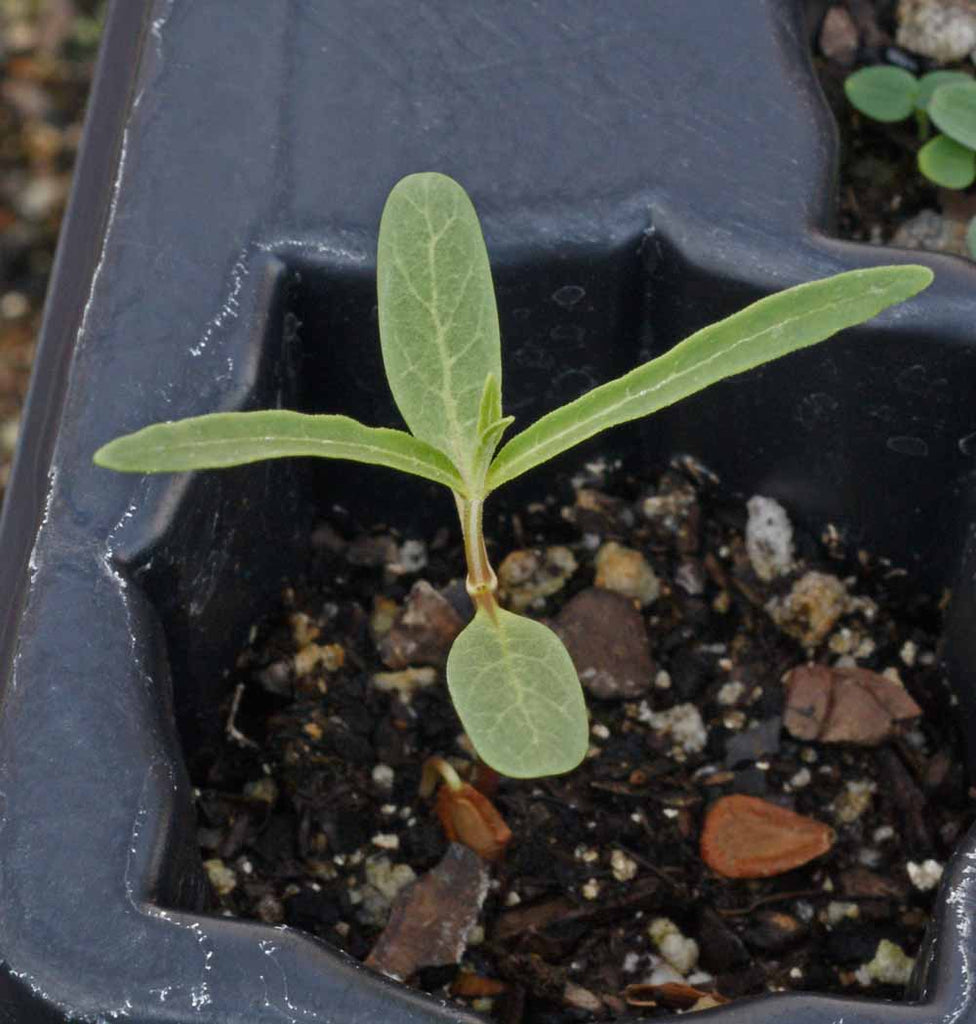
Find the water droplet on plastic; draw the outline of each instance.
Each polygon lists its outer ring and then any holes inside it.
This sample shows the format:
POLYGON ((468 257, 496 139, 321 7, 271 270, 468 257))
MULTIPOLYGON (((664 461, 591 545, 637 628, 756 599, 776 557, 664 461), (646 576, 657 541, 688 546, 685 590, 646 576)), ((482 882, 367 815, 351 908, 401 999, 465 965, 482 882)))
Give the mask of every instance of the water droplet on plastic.
POLYGON ((976 432, 959 439, 958 446, 961 453, 965 455, 971 455, 976 454, 976 432))
POLYGON ((923 457, 928 455, 929 451, 929 447, 926 441, 920 438, 911 436, 892 436, 886 442, 888 449, 897 453, 906 455, 923 457))
POLYGON ((557 290, 552 296, 553 301, 565 308, 571 308, 580 302, 586 295, 585 289, 576 285, 565 285, 557 290))

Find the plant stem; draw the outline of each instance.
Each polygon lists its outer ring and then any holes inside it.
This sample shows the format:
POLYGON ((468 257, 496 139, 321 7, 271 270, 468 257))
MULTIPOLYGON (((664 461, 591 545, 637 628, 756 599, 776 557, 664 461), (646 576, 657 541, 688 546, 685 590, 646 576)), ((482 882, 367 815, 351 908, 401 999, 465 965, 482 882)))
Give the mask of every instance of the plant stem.
POLYGON ((445 760, 438 756, 431 756, 423 763, 422 776, 419 792, 422 798, 428 798, 433 794, 438 782, 442 781, 452 792, 457 793, 462 789, 464 784, 454 768, 445 760))
POLYGON ((497 588, 497 578, 488 558, 482 527, 483 499, 468 499, 455 494, 455 498, 461 523, 468 574, 466 582, 466 589, 476 606, 482 608, 493 615, 497 606, 495 595, 497 588))

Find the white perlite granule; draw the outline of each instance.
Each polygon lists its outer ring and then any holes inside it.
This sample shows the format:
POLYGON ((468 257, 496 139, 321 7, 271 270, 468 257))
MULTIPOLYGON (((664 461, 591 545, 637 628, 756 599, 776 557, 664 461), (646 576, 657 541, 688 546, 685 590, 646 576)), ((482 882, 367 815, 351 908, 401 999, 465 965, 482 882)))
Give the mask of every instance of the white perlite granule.
POLYGON ((699 711, 695 705, 688 703, 680 704, 661 712, 653 712, 646 702, 642 702, 638 715, 639 721, 649 724, 658 734, 669 738, 686 753, 697 753, 704 749, 708 739, 708 735, 699 711))
POLYGON ((685 937, 675 923, 670 918, 660 917, 653 920, 648 928, 648 933, 662 957, 677 971, 684 976, 694 969, 698 962, 699 948, 695 940, 685 937))
POLYGON ((928 891, 936 887, 941 879, 943 872, 943 866, 937 861, 933 859, 928 859, 920 864, 912 861, 907 862, 906 869, 912 883, 919 891, 928 891))
POLYGON ((757 495, 747 501, 748 519, 746 529, 746 550, 754 571, 762 579, 767 581, 789 572, 793 564, 793 528, 783 506, 773 499, 757 495))

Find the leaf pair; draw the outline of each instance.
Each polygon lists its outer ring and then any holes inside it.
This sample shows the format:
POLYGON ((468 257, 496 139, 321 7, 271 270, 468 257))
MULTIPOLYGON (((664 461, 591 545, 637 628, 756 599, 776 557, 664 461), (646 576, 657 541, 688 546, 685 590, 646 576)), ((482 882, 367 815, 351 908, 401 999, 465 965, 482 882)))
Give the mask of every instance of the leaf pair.
POLYGON ((546 415, 495 452, 513 418, 504 416, 498 320, 488 258, 475 210, 461 186, 441 174, 427 173, 405 177, 392 191, 382 216, 377 261, 379 320, 384 363, 394 399, 411 432, 369 427, 343 416, 275 411, 215 414, 151 426, 111 442, 95 453, 96 464, 121 471, 168 472, 230 466, 270 458, 316 455, 388 466, 448 486, 457 497, 476 615, 456 640, 447 663, 448 687, 463 724, 483 760, 503 774, 526 778, 575 768, 587 750, 588 724, 580 683, 566 649, 549 628, 499 608, 481 530, 481 509, 490 491, 605 429, 661 409, 715 382, 824 339, 914 295, 931 282, 932 272, 916 265, 855 271, 781 292, 693 335, 664 355, 546 415))
POLYGON ((845 92, 854 107, 872 119, 888 123, 900 122, 915 113, 924 139, 928 132, 928 120, 932 121, 942 133, 927 141, 918 152, 918 166, 923 175, 936 184, 949 189, 965 189, 976 180, 976 83, 970 75, 961 71, 937 70, 917 78, 906 70, 890 66, 874 66, 855 72, 845 80, 845 92))

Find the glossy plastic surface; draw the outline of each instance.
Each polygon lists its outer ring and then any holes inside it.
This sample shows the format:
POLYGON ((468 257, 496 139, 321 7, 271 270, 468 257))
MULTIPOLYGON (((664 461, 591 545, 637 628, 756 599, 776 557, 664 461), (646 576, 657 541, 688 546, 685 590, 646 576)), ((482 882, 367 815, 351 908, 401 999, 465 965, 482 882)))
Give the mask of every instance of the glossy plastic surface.
MULTIPOLYGON (((523 423, 765 292, 840 270, 920 257, 829 240, 836 136, 810 68, 800 2, 706 0, 619 4, 556 0, 500 5, 453 0, 120 0, 113 9, 0 540, 0 800, 0 1022, 125 1021, 151 1024, 399 1024, 476 1019, 385 982, 300 933, 208 916, 182 753, 214 730, 221 675, 245 633, 303 558, 303 532, 318 510, 338 501, 358 515, 397 515, 403 527, 452 515, 447 494, 379 469, 287 462, 177 480, 114 476, 91 466, 91 453, 109 438, 152 421, 213 410, 277 405, 351 413, 377 425, 397 422, 380 367, 373 304, 375 238, 381 205, 392 183, 407 172, 435 168, 457 177, 475 198, 494 263, 505 338, 506 403, 523 423)), ((939 587, 964 576, 950 648, 964 711, 976 721, 972 619, 976 560, 964 562, 974 491, 974 268, 957 259, 926 257, 938 280, 919 300, 842 339, 718 387, 644 426, 608 434, 601 448, 659 464, 672 452, 693 452, 737 490, 777 495, 812 523, 828 521, 939 587)), ((975 840, 968 838, 947 873, 929 954, 922 958, 914 1006, 791 994, 716 1010, 724 1024, 967 1021, 975 1018, 972 983, 975 840)), ((545 473, 510 490, 513 501, 545 486, 545 473)))

